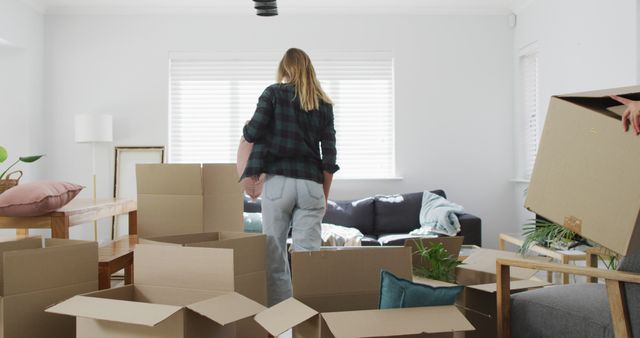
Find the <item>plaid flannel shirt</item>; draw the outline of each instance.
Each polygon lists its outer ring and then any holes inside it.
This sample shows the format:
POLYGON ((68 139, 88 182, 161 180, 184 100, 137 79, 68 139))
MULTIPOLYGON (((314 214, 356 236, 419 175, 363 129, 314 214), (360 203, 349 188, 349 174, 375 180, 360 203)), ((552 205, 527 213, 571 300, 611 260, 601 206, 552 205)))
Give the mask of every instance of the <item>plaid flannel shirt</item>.
POLYGON ((253 116, 243 129, 243 136, 249 142, 254 143, 253 149, 242 177, 258 175, 264 173, 310 180, 323 184, 323 171, 334 173, 340 168, 336 163, 336 143, 333 110, 332 105, 321 101, 319 109, 306 112, 301 109, 299 101, 296 97, 295 86, 288 84, 275 84, 266 88, 259 99, 256 110, 253 116))

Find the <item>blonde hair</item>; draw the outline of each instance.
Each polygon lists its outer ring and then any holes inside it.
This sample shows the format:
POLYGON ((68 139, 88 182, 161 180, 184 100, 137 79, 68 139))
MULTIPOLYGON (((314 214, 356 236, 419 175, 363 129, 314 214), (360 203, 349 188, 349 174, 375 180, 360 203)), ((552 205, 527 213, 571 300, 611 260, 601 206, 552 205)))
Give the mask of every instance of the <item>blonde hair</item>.
POLYGON ((319 109, 320 100, 332 105, 332 101, 322 89, 320 84, 316 76, 314 68, 308 55, 300 49, 296 48, 290 48, 285 53, 279 64, 277 75, 277 82, 281 82, 285 81, 295 86, 296 90, 296 95, 299 99, 301 107, 304 111, 309 111, 319 109))

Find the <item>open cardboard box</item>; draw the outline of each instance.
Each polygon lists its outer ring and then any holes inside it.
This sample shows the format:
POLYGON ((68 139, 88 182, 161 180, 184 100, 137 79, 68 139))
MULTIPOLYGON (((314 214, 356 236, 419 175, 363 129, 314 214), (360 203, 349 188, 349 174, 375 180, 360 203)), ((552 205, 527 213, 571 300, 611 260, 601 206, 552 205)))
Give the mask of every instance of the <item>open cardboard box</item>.
POLYGON ((640 163, 640 138, 631 131, 625 133, 622 128, 620 115, 625 108, 608 95, 618 95, 640 101, 640 86, 555 96, 551 99, 525 204, 526 208, 587 238, 623 255, 627 255, 640 251, 640 163))
POLYGON ((202 232, 223 231, 243 232, 243 198, 242 187, 239 182, 235 164, 140 164, 136 167, 138 215, 138 234, 142 237, 151 237, 202 232))
POLYGON ((315 338, 326 337, 452 337, 454 332, 473 330, 472 326, 455 306, 447 306, 378 310, 381 270, 386 270, 399 277, 411 280, 411 249, 407 247, 374 247, 372 248, 324 248, 320 251, 300 252, 292 252, 292 269, 293 297, 257 315, 254 319, 275 336, 293 327, 293 337, 315 338))
POLYGON ((263 310, 264 306, 234 292, 233 251, 228 249, 216 249, 138 244, 134 256, 135 284, 85 294, 73 297, 46 310, 50 313, 64 314, 76 317, 77 337, 81 338, 124 337, 174 337, 180 338, 203 337, 235 337, 235 321, 250 317, 263 310))
POLYGON ((72 318, 45 313, 46 307, 78 294, 98 290, 98 243, 85 241, 57 239, 43 239, 39 237, 16 238, 0 238, 0 285, 2 294, 0 296, 0 337, 22 338, 41 337, 50 337, 54 331, 56 337, 73 337, 75 333, 75 326, 72 318))
MULTIPOLYGON (((463 265, 458 266, 456 270, 456 283, 465 286, 462 296, 458 298, 458 303, 465 311, 465 315, 476 329, 472 332, 466 332, 464 337, 493 338, 497 336, 496 270, 496 260, 500 258, 523 259, 521 255, 511 252, 479 248, 463 261, 463 265)), ((511 294, 549 285, 549 283, 535 279, 536 270, 517 268, 511 268, 511 294)), ((526 259, 549 261, 547 257, 532 256, 526 259)))
MULTIPOLYGON (((138 239, 140 243, 195 247, 201 247, 233 249, 234 277, 235 291, 263 305, 267 305, 266 274, 265 268, 266 236, 262 234, 241 233, 233 232, 210 232, 181 235, 165 236, 138 239)), ((267 336, 267 332, 252 319, 248 318, 237 322, 237 337, 250 337, 255 338, 267 336)))

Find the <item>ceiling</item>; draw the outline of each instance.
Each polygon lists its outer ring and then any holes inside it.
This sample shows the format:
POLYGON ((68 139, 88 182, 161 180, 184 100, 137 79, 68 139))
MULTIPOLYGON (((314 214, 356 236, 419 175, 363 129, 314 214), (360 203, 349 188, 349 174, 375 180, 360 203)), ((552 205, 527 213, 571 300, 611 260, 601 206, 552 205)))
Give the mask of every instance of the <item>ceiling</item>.
MULTIPOLYGON (((325 13, 332 14, 405 13, 428 14, 506 14, 511 12, 514 2, 521 2, 526 0, 277 0, 280 13, 325 13)), ((110 14, 143 13, 252 13, 252 0, 246 0, 22 0, 37 9, 48 14, 110 14)))

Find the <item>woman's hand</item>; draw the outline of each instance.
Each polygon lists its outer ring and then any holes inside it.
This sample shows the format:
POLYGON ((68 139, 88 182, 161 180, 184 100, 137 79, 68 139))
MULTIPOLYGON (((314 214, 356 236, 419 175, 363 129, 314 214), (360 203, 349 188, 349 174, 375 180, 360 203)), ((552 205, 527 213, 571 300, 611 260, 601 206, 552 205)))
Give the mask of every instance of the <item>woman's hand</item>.
POLYGON ((624 130, 628 131, 630 123, 632 125, 636 135, 640 134, 640 101, 634 101, 623 97, 617 96, 611 96, 611 98, 625 105, 626 109, 622 115, 622 122, 624 130))

